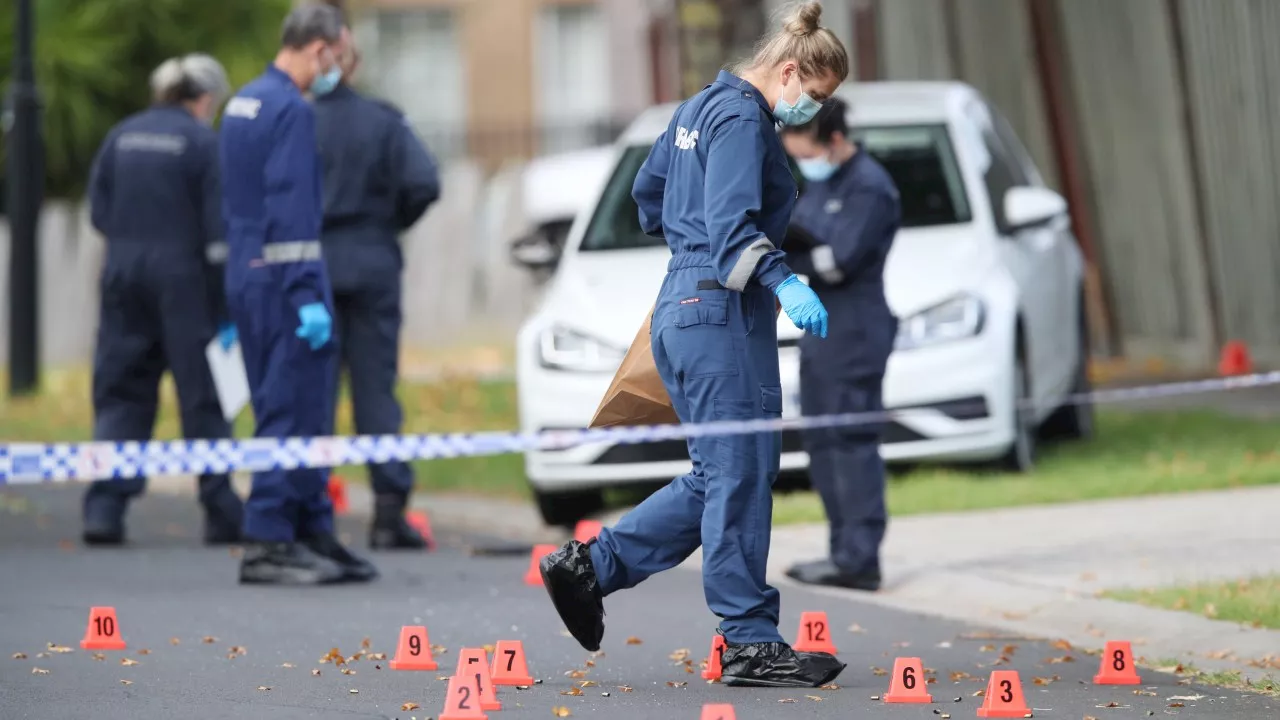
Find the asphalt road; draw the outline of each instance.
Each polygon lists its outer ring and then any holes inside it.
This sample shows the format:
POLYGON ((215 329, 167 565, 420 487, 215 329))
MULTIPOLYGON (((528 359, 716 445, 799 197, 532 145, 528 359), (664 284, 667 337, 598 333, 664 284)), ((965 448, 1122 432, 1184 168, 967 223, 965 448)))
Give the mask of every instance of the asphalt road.
MULTIPOLYGON (((78 487, 0 491, 0 719, 87 717, 104 720, 251 718, 277 719, 428 718, 439 716, 459 648, 522 639, 533 675, 543 682, 525 690, 502 688, 503 709, 491 717, 556 717, 555 708, 567 708, 572 717, 699 718, 703 703, 732 702, 738 719, 788 717, 895 718, 975 718, 987 674, 994 669, 1017 669, 1035 718, 1123 718, 1176 716, 1231 719, 1275 717, 1280 711, 1277 699, 1179 684, 1177 677, 1147 670, 1140 688, 1094 686, 1098 658, 1043 642, 993 637, 982 630, 785 587, 783 634, 796 633, 802 610, 826 611, 846 670, 834 688, 819 690, 758 690, 709 685, 684 669, 686 652, 695 671, 708 650, 716 620, 705 608, 698 574, 677 569, 607 600, 607 633, 602 654, 593 658, 565 635, 542 589, 522 584, 527 557, 472 557, 459 539, 445 538, 435 554, 377 556, 384 577, 374 585, 310 589, 248 588, 235 584, 236 562, 229 552, 199 546, 199 513, 183 498, 150 496, 131 512, 131 549, 89 550, 76 545, 78 487), (399 628, 408 624, 426 624, 432 643, 447 648, 438 655, 441 672, 400 672, 368 656, 345 665, 354 675, 319 660, 335 647, 348 658, 361 650, 393 656, 399 628), (895 655, 918 655, 936 674, 933 705, 886 705, 874 698, 885 693, 895 655), (78 648, 92 605, 114 605, 128 650, 95 654, 78 648)), ((343 527, 362 545, 364 524, 344 518, 343 527)))

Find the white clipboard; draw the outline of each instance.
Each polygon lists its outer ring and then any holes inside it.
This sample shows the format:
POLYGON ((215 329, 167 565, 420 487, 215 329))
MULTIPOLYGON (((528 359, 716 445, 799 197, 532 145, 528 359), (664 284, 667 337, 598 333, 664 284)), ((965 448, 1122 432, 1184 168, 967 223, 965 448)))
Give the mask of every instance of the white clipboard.
POLYGON ((225 350, 216 336, 206 347, 206 357, 210 369, 224 417, 228 422, 232 422, 250 401, 250 391, 242 355, 241 347, 238 340, 225 350))

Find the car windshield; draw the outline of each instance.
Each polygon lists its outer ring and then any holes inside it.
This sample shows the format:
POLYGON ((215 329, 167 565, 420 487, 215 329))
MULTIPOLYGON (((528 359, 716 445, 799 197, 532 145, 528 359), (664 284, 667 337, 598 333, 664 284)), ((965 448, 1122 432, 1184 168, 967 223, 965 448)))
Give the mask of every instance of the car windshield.
MULTIPOLYGON (((972 218, 958 165, 945 124, 931 125, 869 126, 853 128, 850 134, 889 172, 900 191, 902 206, 902 227, 907 228, 967 223, 972 218)), ((581 251, 628 249, 666 245, 664 240, 644 235, 639 224, 639 209, 630 194, 634 181, 650 150, 650 146, 633 146, 625 151, 605 189, 580 246, 581 251)))

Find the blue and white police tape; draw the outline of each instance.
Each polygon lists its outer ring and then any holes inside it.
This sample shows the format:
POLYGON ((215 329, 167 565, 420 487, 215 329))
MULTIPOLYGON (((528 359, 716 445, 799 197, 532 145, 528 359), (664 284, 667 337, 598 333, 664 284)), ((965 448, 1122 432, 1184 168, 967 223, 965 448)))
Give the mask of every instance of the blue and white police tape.
MULTIPOLYGON (((865 425, 910 415, 913 410, 889 410, 877 413, 851 413, 806 417, 535 432, 498 432, 295 438, 258 438, 239 440, 185 440, 140 442, 0 443, 0 485, 84 481, 152 476, 337 467, 343 465, 495 455, 533 451, 561 450, 594 443, 635 444, 688 438, 865 425)), ((1280 384, 1280 371, 1242 376, 1097 391, 1070 396, 1069 404, 1098 404, 1145 400, 1280 384)))

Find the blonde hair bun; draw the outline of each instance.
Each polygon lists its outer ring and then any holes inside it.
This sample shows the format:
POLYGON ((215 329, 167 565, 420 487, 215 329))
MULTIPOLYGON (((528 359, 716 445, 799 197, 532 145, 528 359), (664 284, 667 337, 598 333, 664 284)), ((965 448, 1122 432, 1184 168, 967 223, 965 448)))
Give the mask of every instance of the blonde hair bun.
POLYGON ((814 0, 802 4, 795 11, 793 15, 784 25, 784 32, 797 37, 806 37, 818 31, 821 27, 820 22, 823 10, 822 3, 814 0))

